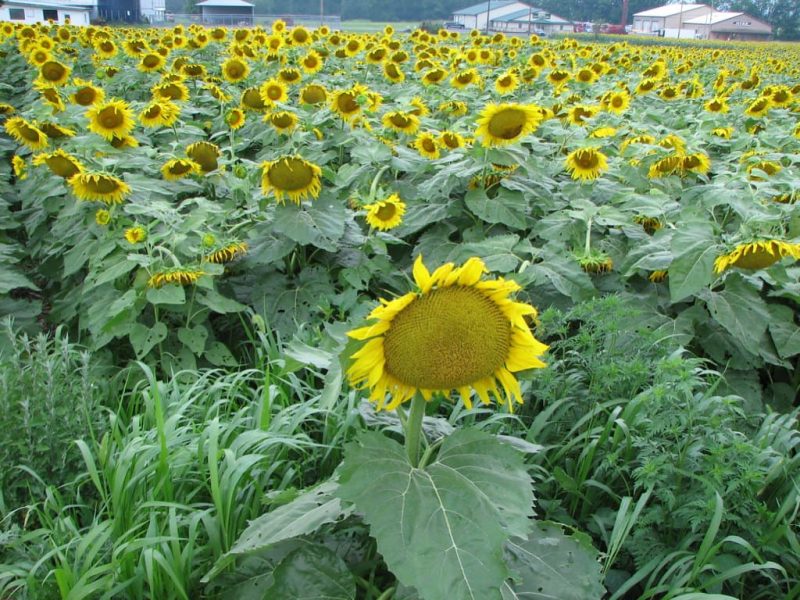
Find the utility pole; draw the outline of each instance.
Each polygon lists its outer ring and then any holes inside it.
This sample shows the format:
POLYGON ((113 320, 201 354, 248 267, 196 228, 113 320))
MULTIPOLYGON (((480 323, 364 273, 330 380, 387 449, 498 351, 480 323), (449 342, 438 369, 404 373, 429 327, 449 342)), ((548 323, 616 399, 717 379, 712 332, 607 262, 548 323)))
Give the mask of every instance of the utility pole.
POLYGON ((324 24, 324 0, 320 0, 320 26, 321 28, 324 24))
POLYGON ((680 39, 681 35, 682 25, 682 19, 684 4, 684 0, 681 0, 680 4, 679 23, 677 39, 680 39))
POLYGON ((488 35, 490 29, 491 13, 491 0, 487 0, 487 16, 485 32, 488 35))

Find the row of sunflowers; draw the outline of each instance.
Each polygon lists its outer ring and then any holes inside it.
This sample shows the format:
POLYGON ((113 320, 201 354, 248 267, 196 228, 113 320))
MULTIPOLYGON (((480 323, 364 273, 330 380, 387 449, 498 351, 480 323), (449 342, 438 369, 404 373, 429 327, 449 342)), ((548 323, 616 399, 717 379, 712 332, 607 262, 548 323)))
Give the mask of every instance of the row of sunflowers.
POLYGON ((800 351, 794 314, 799 296, 800 220, 796 203, 800 186, 800 55, 791 44, 731 44, 729 48, 639 46, 626 40, 608 44, 469 33, 353 34, 293 27, 277 20, 269 30, 186 27, 159 29, 0 25, 2 150, 2 209, 7 216, 2 286, 8 311, 73 324, 97 349, 109 346, 122 358, 151 358, 167 370, 204 364, 235 365, 243 315, 291 337, 306 322, 319 331, 337 319, 358 323, 375 299, 404 292, 413 260, 421 254, 432 267, 480 256, 487 268, 517 282, 522 296, 537 306, 562 306, 608 292, 637 298, 651 312, 647 327, 660 328, 752 383, 757 369, 790 375, 800 351))

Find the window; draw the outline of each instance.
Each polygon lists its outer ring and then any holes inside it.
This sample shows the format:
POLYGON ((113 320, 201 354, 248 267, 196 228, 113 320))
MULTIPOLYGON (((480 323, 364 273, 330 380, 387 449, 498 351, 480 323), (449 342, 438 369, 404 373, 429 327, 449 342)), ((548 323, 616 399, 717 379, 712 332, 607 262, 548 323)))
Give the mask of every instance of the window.
POLYGON ((58 11, 56 10, 43 9, 43 17, 45 21, 51 20, 57 23, 58 19, 58 11))
POLYGON ((14 8, 9 8, 9 16, 10 20, 20 20, 25 21, 25 13, 24 9, 14 8))

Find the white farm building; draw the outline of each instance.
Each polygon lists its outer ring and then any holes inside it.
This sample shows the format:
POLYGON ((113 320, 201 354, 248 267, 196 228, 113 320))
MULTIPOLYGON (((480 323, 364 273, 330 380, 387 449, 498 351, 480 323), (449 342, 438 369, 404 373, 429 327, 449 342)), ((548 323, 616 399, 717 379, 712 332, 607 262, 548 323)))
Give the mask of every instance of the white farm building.
POLYGON ((65 3, 58 0, 6 0, 0 8, 0 21, 7 21, 13 23, 24 23, 29 24, 51 22, 64 25, 68 19, 71 24, 82 26, 89 25, 93 10, 91 5, 65 3))
POLYGON ((476 4, 454 12, 452 15, 452 21, 461 24, 467 29, 486 29, 489 22, 510 14, 523 10, 528 11, 531 7, 524 3, 513 0, 495 0, 476 4))

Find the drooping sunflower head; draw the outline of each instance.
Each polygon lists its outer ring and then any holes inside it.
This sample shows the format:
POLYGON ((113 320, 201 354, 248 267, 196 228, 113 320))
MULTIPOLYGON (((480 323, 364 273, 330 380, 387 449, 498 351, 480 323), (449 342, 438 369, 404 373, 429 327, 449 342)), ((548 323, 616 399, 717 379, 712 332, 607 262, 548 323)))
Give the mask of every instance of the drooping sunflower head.
POLYGON ((160 288, 165 285, 172 284, 183 286, 195 284, 201 276, 205 275, 205 272, 198 268, 176 267, 169 269, 161 270, 154 273, 148 280, 147 287, 152 288, 160 288))
MULTIPOLYGON (((234 241, 220 246, 208 253, 203 257, 203 261, 218 264, 223 264, 228 263, 246 254, 249 248, 247 243, 234 241)), ((217 241, 212 240, 212 245, 217 241)))
POLYGON ((218 159, 220 155, 220 150, 218 146, 210 142, 201 141, 191 144, 186 147, 187 156, 193 161, 198 164, 202 173, 210 173, 218 168, 218 159))
POLYGON ((61 149, 58 149, 51 153, 39 154, 34 159, 33 164, 38 166, 43 164, 47 166, 53 174, 68 180, 75 175, 84 171, 84 165, 74 156, 61 149))
POLYGON ((699 174, 705 174, 709 172, 711 165, 709 157, 703 153, 695 153, 683 157, 681 167, 683 170, 699 174))
POLYGON ((753 270, 766 268, 787 256, 796 259, 800 259, 800 244, 788 242, 776 239, 767 239, 765 240, 757 240, 746 243, 739 244, 726 254, 720 256, 715 260, 714 267, 715 272, 719 274, 732 267, 753 270))
POLYGON ((288 134, 295 129, 299 121, 298 117, 294 113, 287 111, 274 111, 265 115, 263 120, 271 125, 274 129, 280 133, 288 134))
POLYGON ((420 123, 419 118, 412 114, 402 111, 391 111, 382 116, 382 124, 389 129, 401 133, 412 135, 418 130, 420 123))
POLYGON ((490 103, 482 111, 477 121, 476 137, 481 138, 482 145, 487 147, 494 146, 509 145, 523 138, 534 131, 542 120, 541 112, 536 110, 536 106, 510 103, 496 104, 490 103))
POLYGON ((139 114, 139 120, 143 127, 149 128, 153 128, 161 126, 172 126, 176 121, 180 114, 180 107, 170 101, 164 100, 149 103, 139 114))
POLYGON ((589 180, 593 180, 597 178, 604 172, 608 170, 607 157, 596 147, 588 147, 575 150, 568 154, 565 160, 565 166, 570 173, 573 179, 589 180))
POLYGON ((40 66, 39 80, 44 83, 51 85, 59 86, 63 85, 68 81, 71 70, 69 67, 56 60, 49 60, 40 66))
POLYGON ((99 201, 108 204, 120 204, 131 191, 130 186, 122 180, 110 174, 97 172, 82 172, 76 174, 68 180, 73 192, 78 199, 85 201, 99 201))
POLYGON ((110 141, 114 137, 121 138, 127 136, 134 127, 134 122, 132 116, 132 112, 127 103, 121 100, 111 100, 111 101, 95 104, 90 107, 86 112, 86 116, 89 120, 88 129, 97 134, 110 141))
POLYGON ((26 179, 28 175, 27 170, 28 166, 26 161, 22 157, 18 155, 14 155, 11 161, 13 172, 15 177, 18 181, 22 181, 26 179))
POLYGON ((367 316, 373 323, 348 333, 349 337, 366 342, 352 356, 353 361, 347 371, 348 380, 357 388, 370 388, 370 400, 377 403, 377 408, 392 410, 419 392, 427 399, 434 393, 448 394, 457 389, 466 405, 470 408, 473 389, 481 401, 488 405, 491 393, 499 403, 522 402, 521 388, 513 373, 545 366, 540 358, 548 348, 534 338, 524 317, 536 317, 536 309, 530 305, 514 301, 510 296, 521 289, 515 282, 502 279, 482 279, 487 268, 479 258, 471 258, 459 268, 449 263, 430 273, 419 256, 414 264, 413 275, 419 290, 382 303, 367 316))
POLYGON ((266 196, 271 190, 279 203, 283 204, 286 196, 292 201, 299 205, 302 200, 309 197, 317 198, 321 190, 321 170, 319 166, 305 160, 298 155, 281 157, 273 161, 267 161, 262 164, 262 191, 266 196))
POLYGON ((161 168, 161 172, 164 179, 170 181, 177 181, 194 174, 199 174, 201 171, 200 165, 193 160, 180 158, 175 158, 167 161, 161 168))
POLYGON ((370 227, 383 231, 387 231, 396 227, 402 222, 402 218, 406 209, 406 205, 397 194, 392 194, 386 198, 363 206, 366 211, 366 221, 370 227))
POLYGON ((17 142, 21 143, 32 150, 42 150, 48 146, 48 136, 41 130, 21 117, 11 117, 5 124, 5 129, 17 142))

